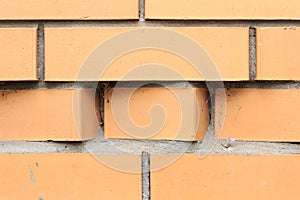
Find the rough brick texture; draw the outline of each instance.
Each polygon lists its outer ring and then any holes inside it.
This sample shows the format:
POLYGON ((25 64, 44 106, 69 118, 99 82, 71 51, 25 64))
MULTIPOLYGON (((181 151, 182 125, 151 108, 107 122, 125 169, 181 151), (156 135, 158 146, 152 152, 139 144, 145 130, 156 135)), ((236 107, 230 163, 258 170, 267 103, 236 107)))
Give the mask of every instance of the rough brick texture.
POLYGON ((245 0, 241 2, 240 0, 229 0, 225 1, 215 0, 162 0, 146 0, 146 18, 151 19, 222 19, 220 20, 229 19, 300 19, 300 15, 298 11, 300 7, 299 1, 295 0, 289 0, 283 8, 283 1, 278 0, 274 1, 262 0, 245 0))
MULTIPOLYGON (((151 174, 151 185, 152 183, 151 193, 153 199, 228 199, 280 199, 285 198, 288 193, 290 199, 297 199, 297 189, 296 185, 300 184, 300 180, 297 176, 291 179, 297 172, 300 164, 298 155, 252 156, 226 155, 210 155, 201 159, 199 155, 184 155, 173 164, 163 169, 156 171, 151 174)), ((156 163, 162 162, 170 157, 170 155, 155 155, 151 157, 152 168, 154 168, 156 163)))
POLYGON ((298 117, 300 110, 298 102, 300 98, 300 90, 261 89, 228 89, 225 103, 221 99, 222 90, 217 90, 216 97, 216 116, 215 120, 216 124, 215 129, 218 137, 223 139, 230 138, 241 140, 264 141, 300 141, 299 133, 300 127, 298 121, 298 117), (223 113, 224 107, 225 106, 226 113, 223 113))
POLYGON ((9 81, 32 80, 37 80, 37 28, 0 28, 0 81, 9 81))
POLYGON ((297 199, 300 181, 297 175, 300 164, 300 127, 299 123, 300 79, 300 39, 299 28, 300 16, 300 1, 296 0, 60 0, 0 0, 0 200, 15 199, 144 199, 297 199))
POLYGON ((110 89, 106 90, 104 98, 105 102, 105 136, 109 138, 120 138, 143 139, 152 139, 177 140, 190 141, 203 139, 209 122, 209 118, 207 100, 207 92, 205 89, 195 88, 170 88, 141 88, 135 91, 132 96, 128 99, 126 98, 132 91, 132 89, 126 88, 122 88, 115 90, 110 89), (127 107, 128 100, 129 100, 128 113, 126 108, 123 113, 121 107, 127 107), (151 106, 157 106, 165 109, 160 111, 151 106), (137 128, 131 128, 128 124, 129 122, 134 123, 131 125, 137 128), (116 115, 121 115, 123 118, 116 118, 116 115), (128 117, 128 123, 126 120, 128 117))
POLYGON ((25 0, 9 1, 1 0, 0 3, 2 5, 0 9, 0 19, 5 20, 9 19, 18 20, 35 20, 39 19, 60 20, 66 20, 70 19, 75 20, 90 20, 127 19, 138 19, 138 0, 84 0, 86 1, 78 0, 71 0, 73 1, 65 0, 45 0, 41 1, 35 0, 25 0))
MULTIPOLYGON (((0 175, 1 179, 0 188, 0 195, 1 199, 76 199, 120 199, 132 199, 136 200, 140 199, 141 193, 141 174, 132 174, 126 173, 109 168, 91 156, 86 154, 30 154, 24 155, 16 154, 14 155, 0 155, 1 164, 0 169, 0 175)), ((124 160, 126 159, 132 163, 137 169, 140 168, 140 157, 131 155, 98 155, 103 158, 109 157, 109 159, 124 160)))
MULTIPOLYGON (((249 80, 249 71, 248 67, 249 63, 248 46, 249 41, 247 28, 202 28, 191 27, 187 28, 171 28, 167 29, 183 34, 186 37, 190 38, 206 52, 207 56, 203 58, 199 55, 199 59, 210 59, 215 63, 212 76, 204 72, 208 71, 207 66, 199 66, 195 69, 189 62, 175 55, 171 55, 167 51, 151 50, 136 51, 115 59, 102 76, 100 80, 108 81, 127 80, 170 80, 164 76, 158 70, 155 75, 140 73, 128 78, 121 78, 127 73, 138 66, 145 64, 154 63, 165 65, 175 70, 186 80, 249 80)), ((46 81, 71 81, 78 80, 78 74, 83 64, 91 52, 98 46, 113 37, 133 29, 133 28, 72 28, 45 28, 45 53, 45 75, 46 81)), ((79 78, 84 81, 88 78, 79 78)), ((98 80, 98 76, 92 79, 98 80)), ((118 49, 117 43, 114 48, 118 49)), ((175 40, 174 46, 177 45, 175 40)), ((200 51, 199 49, 194 49, 200 51)))
POLYGON ((85 140, 91 139, 95 137, 98 131, 99 124, 93 118, 96 112, 95 105, 95 99, 93 99, 92 91, 87 89, 78 89, 74 90, 71 89, 67 90, 12 90, 0 91, 0 140, 32 140, 36 141, 47 140, 72 141, 85 140))
POLYGON ((257 80, 300 80, 299 64, 300 60, 298 53, 300 49, 300 33, 297 27, 293 27, 261 28, 257 29, 257 80))

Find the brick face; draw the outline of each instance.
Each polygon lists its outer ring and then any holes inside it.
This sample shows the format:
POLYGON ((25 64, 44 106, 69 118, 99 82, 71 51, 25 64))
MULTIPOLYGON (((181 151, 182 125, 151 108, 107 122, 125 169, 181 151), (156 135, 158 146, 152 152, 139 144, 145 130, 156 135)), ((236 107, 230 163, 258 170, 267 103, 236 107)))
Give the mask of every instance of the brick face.
POLYGON ((299 134, 300 127, 298 121, 298 117, 300 110, 298 102, 300 97, 300 90, 261 89, 228 89, 227 91, 226 102, 223 102, 222 94, 222 90, 218 90, 216 96, 216 114, 215 121, 216 123, 215 130, 220 139, 232 138, 240 140, 263 141, 300 141, 299 134), (224 108, 225 106, 226 113, 221 112, 224 108))
MULTIPOLYGON (((280 199, 285 198, 287 194, 290 199, 298 199, 297 195, 298 191, 296 185, 300 184, 300 180, 298 176, 294 176, 297 172, 300 164, 299 155, 269 155, 251 156, 229 155, 209 155, 203 159, 200 159, 199 155, 184 155, 176 162, 164 169, 156 171, 151 174, 151 194, 153 199, 231 199, 280 199)), ((168 159, 169 155, 154 155, 151 159, 152 167, 157 162, 168 159)))
POLYGON ((282 5, 283 1, 278 0, 274 1, 262 0, 246 0, 242 1, 238 0, 229 0, 225 1, 215 0, 186 0, 184 1, 180 0, 146 0, 146 18, 149 19, 222 19, 220 20, 229 19, 300 19, 300 15, 298 11, 300 7, 299 1, 295 0, 289 0, 287 4, 283 8, 282 5))
POLYGON ((37 28, 0 28, 0 81, 9 81, 32 80, 37 80, 37 28))
POLYGON ((0 91, 1 96, 0 97, 0 140, 27 140, 40 141, 47 140, 70 141, 86 140, 94 138, 96 136, 98 128, 98 122, 92 119, 96 112, 95 109, 95 99, 92 98, 92 91, 87 89, 75 90, 69 89, 71 90, 18 90, 14 91, 10 90, 4 91, 0 91), (79 126, 76 126, 75 121, 76 120, 79 126), (78 101, 73 100, 78 97, 78 101))
MULTIPOLYGON (((0 187, 0 198, 5 199, 92 199, 135 199, 137 200, 141 198, 141 174, 132 174, 115 170, 108 167, 99 162, 90 155, 86 154, 30 154, 26 155, 14 154, 12 155, 0 155, 1 166, 0 167, 0 176, 1 180, 0 187)), ((140 168, 140 157, 132 155, 105 155, 108 157, 118 160, 122 160, 126 159, 132 163, 136 168, 140 168)), ((105 158, 104 154, 99 157, 105 158)))
MULTIPOLYGON (((213 76, 208 77, 204 72, 206 66, 199 66, 201 75, 189 62, 189 60, 185 61, 174 55, 169 55, 166 51, 150 50, 136 51, 130 54, 127 54, 116 60, 110 65, 108 70, 104 73, 101 80, 110 81, 115 81, 120 80, 123 75, 134 68, 143 64, 156 63, 166 65, 175 70, 186 80, 226 80, 230 81, 235 80, 248 80, 249 76, 248 63, 249 63, 248 48, 248 28, 203 28, 189 27, 187 28, 168 28, 171 30, 190 38, 206 52, 208 57, 214 62, 216 68, 213 76)), ((45 49, 46 55, 45 60, 45 77, 47 81, 71 81, 76 80, 80 68, 93 49, 110 38, 117 35, 134 28, 77 28, 45 28, 45 49)), ((126 80, 148 80, 151 75, 141 73, 126 80)), ((159 78, 159 71, 155 77, 150 80, 157 79, 164 80, 167 78, 159 78)), ((183 42, 179 40, 177 45, 183 42)), ((198 57, 200 58, 200 51, 198 57)))
POLYGON ((124 113, 120 111, 122 107, 127 108, 126 97, 132 91, 127 88, 121 88, 116 92, 111 89, 106 90, 104 98, 105 104, 105 136, 109 138, 149 139, 179 140, 188 141, 203 139, 209 122, 207 99, 206 89, 194 88, 193 89, 187 88, 183 89, 173 88, 169 89, 165 88, 143 88, 137 89, 129 99, 129 110, 126 109, 124 113), (135 133, 128 131, 133 129, 131 129, 121 123, 121 121, 116 118, 116 115, 121 115, 125 121, 127 112, 130 118, 129 122, 134 123, 140 127, 144 127, 145 130, 135 133), (150 112, 151 107, 156 105, 161 106, 165 112, 165 118, 161 119, 161 115, 153 115, 151 120, 150 112), (152 126, 164 120, 166 121, 163 125, 152 126), (195 99, 185 98, 185 96, 193 95, 195 99), (184 105, 188 102, 188 107, 184 105), (182 121, 188 122, 183 124, 182 121), (151 129, 150 133, 146 132, 151 129), (113 93, 117 93, 114 97, 113 93))
POLYGON ((8 0, 0 0, 0 200, 21 199, 36 199, 40 200, 57 199, 155 199, 298 199, 300 180, 297 175, 300 165, 300 127, 299 123, 300 79, 300 36, 298 27, 300 22, 300 0, 258 0, 8 0))
POLYGON ((54 20, 98 20, 121 19, 138 19, 138 0, 71 0, 73 1, 65 0, 45 0, 41 1, 35 0, 25 0, 9 1, 1 0, 0 3, 2 5, 0 9, 0 20, 5 20, 9 19, 16 20, 35 20, 39 19, 54 20))
POLYGON ((259 28, 257 31, 257 80, 300 80, 299 64, 300 60, 298 53, 300 49, 300 31, 295 27, 278 27, 274 28, 259 28))

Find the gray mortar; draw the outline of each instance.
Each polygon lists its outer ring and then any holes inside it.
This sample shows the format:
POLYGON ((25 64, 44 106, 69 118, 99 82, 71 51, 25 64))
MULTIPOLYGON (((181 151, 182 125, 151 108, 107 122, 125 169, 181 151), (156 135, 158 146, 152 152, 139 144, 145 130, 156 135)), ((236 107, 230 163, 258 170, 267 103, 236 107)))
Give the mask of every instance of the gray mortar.
MULTIPOLYGON (((126 20, 128 21, 116 20, 71 20, 58 21, 50 20, 43 20, 45 27, 50 28, 61 28, 65 27, 70 28, 75 27, 73 28, 80 27, 137 27, 141 26, 152 27, 248 27, 246 28, 253 27, 283 27, 292 28, 300 26, 300 21, 290 20, 280 20, 282 21, 274 20, 150 20, 142 21, 143 23, 139 23, 142 22, 138 20, 126 20)), ((2 24, 4 26, 9 26, 8 23, 0 22, 0 28, 2 24)), ((15 26, 23 26, 19 23, 15 23, 15 26)))
MULTIPOLYGON (((202 142, 192 142, 170 141, 131 140, 131 141, 119 139, 112 139, 105 141, 88 141, 96 146, 97 146, 97 151, 92 152, 99 154, 131 154, 140 155, 146 148, 150 154, 196 154, 203 153, 229 155, 285 155, 300 154, 300 144, 295 143, 273 142, 259 142, 235 141, 231 143, 230 147, 226 147, 227 140, 219 140, 213 149, 209 151, 202 151, 201 146, 202 142), (130 152, 123 151, 117 148, 128 148, 130 145, 130 152), (117 147, 111 144, 112 140, 115 145, 120 145, 117 147), (194 148, 190 149, 188 148, 194 144, 194 148)), ((84 148, 84 143, 64 142, 39 142, 17 141, 0 141, 0 154, 57 154, 80 153, 90 153, 84 148)))
MULTIPOLYGON (((276 142, 262 142, 240 141, 231 140, 230 145, 227 145, 228 141, 222 140, 218 140, 214 148, 203 151, 201 141, 197 142, 172 141, 162 140, 138 140, 116 139, 107 139, 101 136, 94 140, 83 142, 41 142, 19 141, 0 141, 0 154, 47 154, 51 153, 55 154, 60 153, 90 153, 85 147, 87 143, 93 150, 93 154, 131 154, 140 155, 144 152, 148 152, 150 154, 197 154, 202 153, 232 155, 270 155, 281 154, 285 155, 300 154, 300 143, 276 142)), ((213 135, 212 127, 210 127, 207 134, 213 135)))
POLYGON ((39 84, 41 87, 44 85, 44 69, 45 61, 44 63, 45 57, 45 49, 44 45, 45 41, 44 26, 44 24, 43 23, 39 23, 38 25, 38 29, 37 46, 38 56, 37 63, 38 67, 37 68, 37 72, 38 76, 39 84))
POLYGON ((142 185, 142 200, 150 200, 150 154, 146 152, 142 152, 142 185))
POLYGON ((256 45, 256 29, 252 27, 250 27, 249 32, 249 79, 251 80, 255 80, 256 78, 256 62, 257 64, 256 57, 256 52, 257 54, 256 45))
POLYGON ((139 21, 144 22, 145 20, 145 0, 139 0, 139 21))

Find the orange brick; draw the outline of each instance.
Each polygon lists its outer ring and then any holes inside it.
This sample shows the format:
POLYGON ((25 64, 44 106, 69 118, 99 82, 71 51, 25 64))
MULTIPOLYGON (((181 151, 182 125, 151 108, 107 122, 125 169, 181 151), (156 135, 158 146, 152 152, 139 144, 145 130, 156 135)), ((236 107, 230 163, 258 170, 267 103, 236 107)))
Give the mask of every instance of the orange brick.
MULTIPOLYGON (((0 199, 79 199, 77 200, 87 199, 141 199, 141 174, 132 174, 115 170, 103 164, 89 154, 46 154, 20 155, 16 154, 12 155, 2 154, 0 157, 1 164, 0 169, 0 199)), ((128 159, 131 163, 131 165, 140 168, 140 157, 131 155, 99 155, 101 158, 110 157, 109 159, 121 160, 128 159)))
MULTIPOLYGON (((288 197, 290 199, 298 199, 298 186, 300 183, 300 178, 297 176, 300 165, 300 157, 297 155, 272 155, 250 156, 228 155, 210 155, 201 160, 198 155, 184 155, 177 161, 166 168, 151 173, 151 199, 159 200, 160 199, 187 199, 191 200, 195 199, 215 199, 236 200, 243 199, 247 200, 258 199, 270 199, 279 200, 288 197)), ((152 170, 154 165, 163 162, 171 156, 169 155, 163 155, 159 156, 152 156, 151 163, 152 170)))
POLYGON ((300 74, 299 70, 300 64, 300 59, 298 53, 300 50, 300 31, 295 28, 259 28, 257 31, 257 80, 300 80, 300 74))
POLYGON ((167 88, 138 88, 129 99, 129 105, 127 109, 126 96, 129 95, 131 90, 127 88, 119 88, 116 92, 111 89, 105 90, 105 106, 104 115, 105 123, 104 130, 105 136, 109 138, 150 139, 182 140, 187 141, 203 139, 209 122, 209 119, 206 90, 199 88, 188 88, 183 89, 173 88, 171 90, 167 88), (137 133, 129 132, 133 129, 128 128, 128 123, 133 123, 145 129, 137 133), (151 112, 151 107, 157 105, 163 108, 165 112, 165 119, 162 112, 151 112), (122 116, 121 120, 118 120, 117 115, 122 116), (127 116, 131 118, 127 121, 125 121, 127 116), (191 100, 189 95, 193 96, 191 100), (125 124, 121 124, 124 120, 125 124))
POLYGON ((300 90, 261 89, 231 89, 227 91, 227 99, 225 103, 222 97, 222 90, 218 90, 216 96, 216 116, 215 120, 216 132, 221 139, 232 138, 240 140, 265 141, 300 141, 299 133, 300 129, 298 118, 300 111, 299 100, 300 102, 300 90), (226 113, 221 112, 225 108, 226 113))
MULTIPOLYGON (((191 39, 204 49, 208 55, 215 64, 216 69, 220 75, 216 77, 203 77, 192 65, 189 61, 179 56, 169 52, 161 50, 147 49, 127 53, 115 60, 104 73, 101 80, 110 81, 116 81, 121 79, 123 75, 135 68, 143 64, 156 63, 168 66, 174 70, 187 80, 239 80, 248 80, 249 76, 249 49, 248 45, 249 41, 248 32, 248 28, 229 28, 215 27, 213 28, 189 27, 183 28, 168 28, 167 30, 175 31, 187 37, 191 39)), ((119 28, 105 27, 81 28, 45 28, 45 50, 46 54, 45 63, 45 77, 47 81, 72 81, 76 80, 79 70, 90 54, 95 48, 112 37, 136 28, 119 28)), ((142 72, 130 77, 125 80, 178 80, 175 78, 167 78, 158 70, 154 74, 142 72)), ((87 78, 80 80, 93 80, 99 77, 89 79, 87 78)), ((177 45, 185 41, 176 41, 177 45)))
POLYGON ((0 8, 0 19, 4 20, 8 19, 19 20, 56 19, 60 20, 64 19, 77 20, 96 20, 119 19, 138 19, 138 0, 72 0, 73 1, 65 0, 45 0, 41 1, 35 0, 26 0, 10 1, 0 0, 1 7, 0 8))
POLYGON ((0 81, 28 80, 37 80, 37 28, 0 28, 0 81))
POLYGON ((145 14, 147 19, 300 19, 300 13, 297 11, 300 9, 300 5, 299 1, 295 0, 289 0, 283 8, 283 1, 253 0, 242 0, 244 1, 236 0, 229 0, 225 1, 215 0, 164 0, 165 1, 157 0, 146 0, 145 6, 146 8, 146 12, 145 14))
POLYGON ((89 89, 79 89, 75 90, 69 89, 64 90, 38 90, 0 91, 0 140, 35 140, 33 141, 48 140, 72 141, 93 139, 96 136, 98 128, 98 123, 92 118, 95 114, 95 99, 92 98, 92 91, 89 89), (74 112, 73 114, 73 103, 74 105, 74 112), (77 121, 78 127, 75 125, 77 121), (74 113, 78 112, 76 115, 74 113))

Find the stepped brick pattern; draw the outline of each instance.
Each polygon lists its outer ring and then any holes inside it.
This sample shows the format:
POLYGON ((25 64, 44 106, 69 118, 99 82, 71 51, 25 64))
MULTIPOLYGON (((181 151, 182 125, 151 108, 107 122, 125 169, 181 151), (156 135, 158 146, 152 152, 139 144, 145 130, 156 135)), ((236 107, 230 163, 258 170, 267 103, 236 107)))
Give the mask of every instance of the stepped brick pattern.
POLYGON ((192 199, 299 199, 298 191, 300 180, 297 174, 300 166, 300 55, 300 2, 296 0, 279 1, 249 0, 80 0, 0 0, 0 185, 0 200, 15 199, 35 199, 39 200, 58 199, 192 199))

